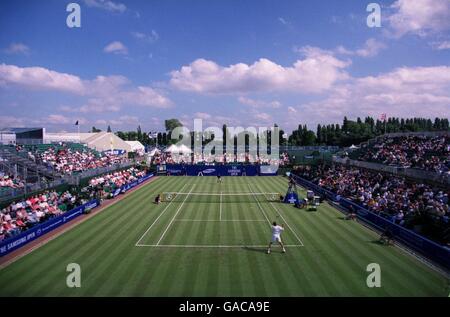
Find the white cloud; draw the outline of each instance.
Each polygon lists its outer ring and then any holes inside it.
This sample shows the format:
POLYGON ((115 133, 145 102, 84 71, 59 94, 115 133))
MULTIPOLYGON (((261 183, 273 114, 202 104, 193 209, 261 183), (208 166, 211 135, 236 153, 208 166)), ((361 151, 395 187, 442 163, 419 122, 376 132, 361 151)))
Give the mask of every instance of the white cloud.
POLYGON ((201 120, 206 120, 212 118, 212 116, 210 114, 202 112, 197 112, 194 114, 194 118, 203 119, 201 120))
POLYGON ((329 89, 338 81, 343 80, 348 77, 344 70, 349 64, 319 49, 311 47, 305 47, 300 50, 307 57, 302 60, 298 60, 290 67, 284 67, 264 58, 260 59, 251 65, 240 63, 224 67, 219 65, 214 62, 203 59, 197 59, 188 66, 184 66, 179 70, 171 72, 170 84, 178 90, 214 94, 230 94, 256 92, 293 91, 307 93, 320 93, 329 89))
POLYGON ((126 46, 122 43, 119 41, 114 41, 109 44, 104 48, 104 52, 107 53, 111 53, 115 54, 126 55, 128 54, 128 50, 126 46))
POLYGON ((2 50, 4 53, 9 54, 19 54, 28 55, 30 51, 29 47, 22 43, 11 43, 8 47, 2 50))
POLYGON ((95 121, 95 124, 98 125, 102 125, 104 126, 108 124, 106 120, 102 119, 99 119, 95 121))
MULTIPOLYGON (((213 126, 221 128, 223 124, 230 126, 239 126, 243 124, 243 121, 241 117, 235 116, 235 117, 219 115, 215 114, 213 115, 209 113, 203 112, 197 112, 193 114, 185 114, 180 117, 180 121, 182 124, 190 129, 193 129, 193 123, 194 119, 202 119, 203 128, 210 127, 208 126, 213 126)), ((246 124, 248 124, 247 119, 245 119, 246 124)))
POLYGON ((337 47, 335 51, 335 52, 339 54, 346 55, 354 56, 354 55, 362 57, 372 57, 377 56, 379 52, 387 47, 384 43, 377 41, 376 39, 370 38, 365 43, 363 47, 355 50, 354 51, 346 49, 345 47, 341 46, 337 47))
POLYGON ((297 113, 297 110, 293 107, 289 106, 288 109, 288 113, 292 114, 297 113))
POLYGON ((308 103, 301 106, 302 115, 304 119, 314 123, 340 122, 344 116, 353 117, 370 115, 377 117, 382 113, 386 113, 390 116, 395 116, 407 118, 412 117, 448 117, 450 106, 450 67, 443 66, 427 67, 399 68, 384 74, 353 79, 346 84, 339 86, 325 99, 308 103))
POLYGON ((382 93, 387 91, 406 92, 428 92, 436 94, 437 93, 448 93, 448 90, 450 82, 450 66, 437 66, 433 67, 406 67, 398 68, 388 73, 377 76, 370 76, 358 79, 356 81, 359 87, 363 89, 368 88, 377 92, 382 93))
POLYGON ((78 120, 81 126, 87 123, 87 119, 80 117, 69 117, 59 114, 50 114, 43 117, 35 117, 27 116, 27 113, 19 117, 5 116, 0 116, 0 126, 5 127, 9 127, 42 126, 67 125, 74 125, 77 120, 78 120))
POLYGON ((271 121, 272 117, 271 115, 267 113, 262 112, 260 113, 256 113, 254 116, 256 119, 261 120, 264 122, 266 122, 271 121))
POLYGON ((276 109, 281 107, 281 103, 280 102, 275 100, 269 102, 261 100, 256 100, 249 98, 241 96, 238 99, 239 103, 255 108, 272 108, 276 109))
POLYGON ((284 25, 288 25, 289 23, 287 20, 282 17, 278 17, 278 21, 282 24, 284 25))
POLYGON ((13 85, 35 90, 41 90, 60 91, 82 96, 88 98, 85 104, 78 108, 73 106, 63 105, 60 109, 65 112, 95 112, 118 111, 125 105, 133 105, 158 108, 167 108, 173 105, 172 101, 164 95, 158 90, 150 86, 140 86, 134 87, 126 77, 120 76, 98 76, 92 80, 83 80, 77 76, 58 72, 40 67, 20 67, 12 65, 0 64, 0 88, 13 85))
POLYGON ((432 48, 435 50, 446 50, 450 49, 450 41, 440 41, 431 43, 432 48))
POLYGON ((416 0, 412 1, 408 0, 397 0, 390 8, 395 12, 387 17, 390 29, 390 35, 398 38, 407 34, 414 34, 422 37, 446 31, 450 29, 450 1, 446 0, 416 0))
MULTIPOLYGON (((58 114, 52 114, 47 117, 46 117, 44 121, 47 123, 52 124, 68 124, 72 122, 73 121, 69 118, 65 116, 58 114)), ((74 120, 73 122, 75 122, 74 120)))
POLYGON ((138 117, 134 116, 124 115, 125 116, 121 116, 117 119, 108 120, 108 122, 110 125, 119 126, 136 126, 140 125, 140 121, 138 117))
POLYGON ((46 89, 70 92, 78 94, 83 94, 85 88, 80 78, 76 76, 64 73, 57 72, 40 67, 25 67, 23 68, 12 65, 0 64, 0 86, 8 84, 15 84, 34 89, 46 89))
POLYGON ((148 34, 147 34, 140 32, 131 32, 132 36, 137 39, 151 43, 155 43, 159 38, 159 34, 154 30, 153 30, 148 34))
POLYGON ((20 117, 10 116, 0 116, 0 126, 3 127, 23 127, 25 126, 24 122, 24 118, 20 117))
POLYGON ((116 13, 121 13, 126 12, 127 8, 124 4, 115 2, 108 0, 84 0, 85 4, 89 7, 93 7, 116 13))

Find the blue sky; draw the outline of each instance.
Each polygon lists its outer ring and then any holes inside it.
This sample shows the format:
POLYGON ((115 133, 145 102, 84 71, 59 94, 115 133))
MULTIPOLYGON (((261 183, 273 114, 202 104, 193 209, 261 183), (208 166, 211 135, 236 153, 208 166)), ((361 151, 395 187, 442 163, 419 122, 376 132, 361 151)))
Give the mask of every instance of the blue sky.
POLYGON ((75 121, 79 119, 83 132, 94 126, 104 129, 109 125, 116 131, 134 129, 140 124, 145 130, 163 130, 164 119, 175 117, 191 127, 194 118, 202 118, 206 125, 265 126, 277 123, 288 132, 301 123, 313 128, 319 123, 339 123, 344 115, 352 118, 385 113, 389 116, 450 117, 450 0, 416 0, 380 1, 382 27, 368 28, 366 6, 372 1, 352 0, 335 1, 163 0, 159 1, 119 0, 78 0, 81 10, 81 28, 68 28, 66 6, 72 1, 54 0, 6 0, 0 2, 0 126, 44 126, 50 131, 76 131, 75 121))

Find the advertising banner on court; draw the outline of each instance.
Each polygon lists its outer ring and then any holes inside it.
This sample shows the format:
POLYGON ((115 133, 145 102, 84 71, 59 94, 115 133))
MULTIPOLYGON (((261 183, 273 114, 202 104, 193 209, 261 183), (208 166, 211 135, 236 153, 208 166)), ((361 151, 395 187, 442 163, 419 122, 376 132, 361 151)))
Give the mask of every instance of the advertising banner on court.
POLYGON ((275 167, 271 165, 262 165, 259 167, 260 169, 259 175, 262 176, 276 176, 278 173, 278 167, 275 167))
POLYGON ((118 193, 125 193, 129 190, 133 188, 147 180, 154 176, 154 174, 149 174, 131 183, 124 185, 120 188, 120 192, 118 193))
POLYGON ((216 175, 225 176, 255 176, 259 175, 259 168, 257 165, 237 164, 215 165, 196 165, 174 164, 166 164, 166 170, 168 175, 177 176, 218 176, 216 175))

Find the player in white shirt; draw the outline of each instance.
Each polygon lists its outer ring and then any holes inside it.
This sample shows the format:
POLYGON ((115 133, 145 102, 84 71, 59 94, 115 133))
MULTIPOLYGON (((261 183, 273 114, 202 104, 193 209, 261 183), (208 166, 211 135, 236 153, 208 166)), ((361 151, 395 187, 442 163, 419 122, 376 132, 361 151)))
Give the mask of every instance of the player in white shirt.
POLYGON ((281 234, 284 229, 284 225, 277 225, 274 221, 271 227, 272 229, 272 239, 268 247, 267 254, 270 254, 271 252, 271 247, 274 242, 278 242, 279 244, 282 248, 282 252, 285 253, 286 251, 281 239, 281 234))

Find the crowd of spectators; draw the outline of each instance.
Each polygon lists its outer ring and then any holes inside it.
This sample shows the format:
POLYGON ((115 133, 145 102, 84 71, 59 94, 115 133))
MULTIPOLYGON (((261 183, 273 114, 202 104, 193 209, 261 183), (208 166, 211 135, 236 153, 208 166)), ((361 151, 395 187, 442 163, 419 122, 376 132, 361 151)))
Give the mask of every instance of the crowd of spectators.
POLYGON ((450 170, 450 136, 438 136, 434 137, 416 136, 405 136, 401 137, 389 138, 387 137, 381 138, 377 143, 366 147, 357 152, 358 156, 355 158, 359 160, 375 162, 395 166, 416 168, 431 171, 448 173, 450 170))
POLYGON ((167 152, 155 154, 152 158, 152 163, 157 165, 162 164, 222 164, 233 163, 256 164, 264 165, 273 164, 277 164, 281 166, 288 165, 290 161, 290 158, 287 152, 281 153, 279 159, 272 159, 269 155, 263 156, 246 152, 247 153, 231 154, 226 153, 222 154, 195 154, 173 155, 167 152))
POLYGON ((0 241, 18 234, 26 230, 39 223, 73 208, 77 205, 84 202, 79 201, 77 196, 68 191, 60 193, 53 191, 45 191, 47 192, 14 202, 0 211, 0 219, 1 223, 0 232, 0 241))
POLYGON ((115 190, 123 186, 131 183, 146 175, 146 171, 142 170, 133 167, 126 170, 118 171, 110 173, 94 178, 89 181, 89 185, 81 190, 84 192, 88 192, 94 195, 98 195, 103 198, 112 198, 115 190))
POLYGON ((70 174, 87 170, 110 166, 123 161, 123 157, 121 156, 110 154, 100 154, 87 149, 79 150, 75 150, 69 147, 51 147, 46 150, 41 152, 37 151, 33 152, 29 150, 28 155, 29 158, 39 164, 46 166, 59 173, 64 174, 70 174))
POLYGON ((0 172, 0 188, 3 189, 11 189, 22 188, 26 185, 25 184, 20 178, 11 176, 0 172))
POLYGON ((74 188, 71 190, 60 192, 54 190, 41 193, 12 203, 0 210, 0 241, 16 235, 30 228, 51 218, 59 215, 76 207, 86 203, 94 198, 112 198, 112 193, 115 189, 132 182, 145 175, 147 171, 144 171, 133 167, 126 170, 118 171, 97 177, 90 180, 88 185, 82 188, 74 188))
POLYGON ((296 169, 296 174, 313 182, 374 212, 381 216, 385 217, 395 223, 413 230, 443 243, 450 243, 450 222, 449 189, 438 188, 422 183, 410 182, 403 178, 392 175, 387 175, 362 169, 346 167, 338 165, 333 167, 309 167, 296 169))

